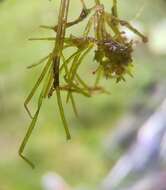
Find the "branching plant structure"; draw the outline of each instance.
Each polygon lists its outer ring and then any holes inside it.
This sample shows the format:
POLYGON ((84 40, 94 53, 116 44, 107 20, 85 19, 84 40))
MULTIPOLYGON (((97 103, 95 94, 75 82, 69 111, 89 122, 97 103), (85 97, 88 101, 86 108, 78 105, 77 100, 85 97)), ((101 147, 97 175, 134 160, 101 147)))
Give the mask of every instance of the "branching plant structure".
MULTIPOLYGON (((58 23, 55 27, 45 26, 40 27, 50 29, 55 32, 56 37, 40 38, 34 38, 29 40, 50 40, 54 42, 54 48, 50 53, 36 64, 30 66, 27 68, 32 68, 39 65, 44 64, 43 69, 39 77, 27 98, 26 99, 24 105, 27 112, 31 119, 30 125, 19 149, 19 155, 34 169, 34 164, 22 154, 36 124, 42 104, 45 98, 49 98, 56 94, 58 107, 65 131, 67 139, 71 138, 70 132, 68 126, 65 116, 62 97, 61 99, 61 92, 65 90, 67 94, 66 99, 66 103, 71 102, 75 114, 78 115, 74 98, 74 94, 80 94, 87 97, 91 97, 94 93, 106 93, 103 87, 99 85, 101 77, 105 77, 109 79, 114 79, 116 82, 125 81, 125 74, 132 76, 131 70, 133 66, 132 62, 133 44, 133 40, 129 40, 122 29, 125 27, 140 37, 145 44, 148 40, 146 36, 145 36, 135 28, 128 22, 119 18, 117 7, 117 0, 112 0, 112 7, 110 12, 106 12, 104 5, 100 0, 94 0, 94 6, 89 8, 85 4, 84 0, 80 0, 80 5, 82 6, 82 10, 78 18, 73 21, 68 21, 68 16, 70 0, 61 0, 59 11, 58 23), (92 51, 94 55, 94 60, 98 65, 96 69, 93 73, 96 77, 93 86, 89 86, 84 80, 83 76, 80 76, 79 71, 81 65, 87 63, 83 60, 92 51), (78 25, 82 22, 86 22, 85 27, 81 35, 77 36, 67 35, 66 30, 74 25, 78 25), (41 85, 42 89, 39 96, 37 109, 34 115, 30 112, 28 105, 38 89, 41 85), (69 48, 74 48, 76 51, 66 58, 64 51, 69 48)), ((110 6, 111 8, 111 1, 110 6)))

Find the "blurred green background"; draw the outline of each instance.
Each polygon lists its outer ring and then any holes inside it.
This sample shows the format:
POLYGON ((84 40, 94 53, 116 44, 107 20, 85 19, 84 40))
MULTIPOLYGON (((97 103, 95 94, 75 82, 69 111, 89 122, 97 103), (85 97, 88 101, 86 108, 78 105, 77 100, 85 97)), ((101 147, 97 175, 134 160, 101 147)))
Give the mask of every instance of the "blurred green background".
MULTIPOLYGON (((66 143, 65 136, 62 124, 60 120, 55 97, 45 101, 35 130, 30 140, 25 152, 35 163, 36 169, 32 170, 19 158, 17 153, 20 143, 24 136, 30 120, 23 107, 23 103, 26 96, 30 90, 40 71, 40 67, 29 70, 25 68, 49 53, 53 46, 53 42, 34 42, 28 41, 28 38, 33 37, 54 36, 55 34, 47 30, 40 29, 38 25, 54 25, 57 21, 59 0, 54 0, 50 1, 46 0, 5 0, 0 2, 0 108, 0 190, 28 190, 33 189, 38 190, 42 189, 41 184, 41 177, 50 171, 55 172, 64 177, 67 182, 72 186, 79 188, 86 186, 92 189, 97 187, 100 182, 110 169, 113 163, 108 159, 103 148, 103 142, 109 132, 110 134, 112 128, 116 127, 116 123, 123 114, 128 112, 129 108, 136 102, 142 101, 146 96, 145 88, 152 82, 157 81, 162 81, 165 77, 166 70, 165 63, 165 53, 155 52, 155 43, 148 42, 150 45, 138 44, 134 54, 134 79, 127 77, 127 81, 115 85, 115 82, 103 79, 102 83, 111 93, 111 95, 98 95, 92 98, 88 98, 76 96, 80 116, 79 120, 75 117, 69 105, 65 105, 65 110, 69 124, 72 136, 72 140, 66 143)), ((136 1, 130 0, 119 0, 119 13, 121 18, 129 20, 134 20, 140 23, 146 34, 150 36, 152 30, 154 30, 162 20, 166 19, 166 3, 162 0, 140 0, 136 1)), ((71 2, 69 18, 72 20, 78 16, 80 12, 79 0, 75 0, 71 2)), ((91 54, 85 62, 87 74, 88 78, 95 67, 91 54)), ((78 35, 82 27, 75 27, 68 32, 78 35)), ((108 10, 111 10, 111 0, 103 0, 108 10)), ((86 0, 87 4, 92 5, 94 0, 86 0)), ((33 111, 36 105, 34 100, 31 105, 33 111)))

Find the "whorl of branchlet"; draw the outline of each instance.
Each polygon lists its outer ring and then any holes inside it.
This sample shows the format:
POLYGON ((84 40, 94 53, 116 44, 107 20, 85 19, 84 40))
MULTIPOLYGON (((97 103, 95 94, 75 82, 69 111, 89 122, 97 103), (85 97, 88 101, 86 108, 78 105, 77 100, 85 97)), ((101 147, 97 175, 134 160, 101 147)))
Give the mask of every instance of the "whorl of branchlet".
POLYGON ((115 41, 111 39, 112 40, 105 40, 98 42, 97 47, 97 49, 95 53, 95 60, 100 63, 100 64, 103 68, 104 73, 106 77, 114 77, 118 80, 124 79, 124 74, 128 73, 128 67, 131 65, 132 61, 132 50, 133 52, 132 46, 132 42, 128 43, 122 43, 115 41))

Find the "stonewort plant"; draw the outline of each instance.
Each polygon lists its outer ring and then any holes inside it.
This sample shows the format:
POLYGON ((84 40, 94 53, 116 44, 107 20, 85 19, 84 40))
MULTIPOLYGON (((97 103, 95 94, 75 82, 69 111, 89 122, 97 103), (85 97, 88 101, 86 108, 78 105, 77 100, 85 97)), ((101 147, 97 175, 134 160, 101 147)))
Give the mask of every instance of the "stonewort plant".
MULTIPOLYGON (((118 15, 117 0, 112 0, 112 8, 110 12, 106 12, 104 5, 98 0, 94 0, 94 5, 90 8, 86 6, 85 0, 80 0, 82 10, 78 18, 73 21, 68 21, 68 16, 70 0, 61 0, 59 11, 58 24, 55 26, 41 26, 42 28, 51 29, 56 33, 56 37, 40 38, 33 38, 29 40, 52 40, 54 43, 54 48, 47 56, 43 58, 36 64, 30 66, 27 68, 32 68, 41 64, 45 64, 41 73, 30 93, 26 99, 24 105, 27 112, 31 119, 30 125, 19 149, 19 155, 34 169, 34 164, 22 154, 35 126, 44 99, 52 97, 55 93, 57 98, 57 102, 60 114, 66 134, 67 139, 71 138, 70 132, 66 121, 61 94, 62 91, 67 91, 66 102, 70 102, 76 115, 78 115, 74 98, 74 94, 80 94, 87 97, 91 97, 95 92, 102 93, 106 93, 103 87, 99 85, 100 79, 103 75, 107 78, 111 78, 116 80, 116 82, 125 81, 125 74, 132 76, 131 68, 133 67, 132 61, 133 41, 127 38, 121 26, 124 26, 140 37, 144 43, 148 41, 147 37, 136 29, 128 22, 120 19, 118 15), (82 64, 84 64, 84 59, 92 50, 94 53, 94 59, 98 64, 97 69, 92 73, 96 75, 96 79, 93 86, 89 86, 84 80, 84 79, 79 73, 79 69, 82 64), (82 33, 80 36, 66 35, 66 30, 74 25, 78 25, 86 19, 88 20, 82 33), (42 84, 42 89, 38 99, 38 104, 37 109, 34 115, 29 111, 28 105, 37 90, 42 84), (74 48, 76 51, 66 58, 64 51, 69 48, 74 48)), ((111 8, 111 1, 110 6, 111 8)))

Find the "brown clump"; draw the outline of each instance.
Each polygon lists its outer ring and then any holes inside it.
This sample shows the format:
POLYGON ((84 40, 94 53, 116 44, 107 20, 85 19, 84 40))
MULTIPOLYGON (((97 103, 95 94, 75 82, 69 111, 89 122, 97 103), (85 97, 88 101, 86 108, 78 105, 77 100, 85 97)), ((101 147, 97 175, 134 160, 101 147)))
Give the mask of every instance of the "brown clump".
POLYGON ((132 42, 128 43, 121 43, 111 39, 107 40, 104 40, 99 42, 97 46, 97 50, 95 52, 95 60, 100 63, 100 66, 102 66, 104 73, 105 76, 109 78, 113 78, 112 77, 117 79, 117 81, 124 80, 124 76, 127 72, 129 75, 129 67, 131 66, 132 60, 132 50, 133 52, 132 46, 132 42))

